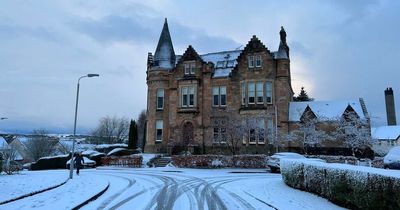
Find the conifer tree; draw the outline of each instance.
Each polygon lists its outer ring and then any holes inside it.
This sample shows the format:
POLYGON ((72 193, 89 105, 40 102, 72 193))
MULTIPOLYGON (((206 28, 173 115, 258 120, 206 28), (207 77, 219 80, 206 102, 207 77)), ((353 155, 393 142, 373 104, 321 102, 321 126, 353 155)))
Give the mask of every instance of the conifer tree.
POLYGON ((137 125, 135 120, 131 120, 130 125, 129 133, 128 144, 128 148, 131 149, 136 149, 137 147, 138 138, 137 125))
POLYGON ((298 96, 296 97, 294 97, 294 101, 313 101, 314 99, 309 97, 307 93, 304 89, 304 87, 301 87, 301 90, 298 96))

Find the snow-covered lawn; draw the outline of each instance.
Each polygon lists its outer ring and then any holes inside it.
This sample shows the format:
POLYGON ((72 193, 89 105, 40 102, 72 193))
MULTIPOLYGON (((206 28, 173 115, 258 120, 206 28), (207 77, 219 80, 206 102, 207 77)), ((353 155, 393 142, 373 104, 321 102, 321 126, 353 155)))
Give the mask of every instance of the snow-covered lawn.
MULTIPOLYGON (((169 167, 161 168, 117 168, 103 167, 96 170, 82 170, 81 176, 77 177, 56 189, 4 205, 0 205, 0 209, 69 209, 77 205, 105 187, 107 183, 110 183, 109 189, 96 200, 86 205, 81 209, 281 209, 321 209, 328 210, 341 208, 320 197, 288 187, 283 182, 280 174, 272 174, 260 169, 186 169, 169 167)), ((45 177, 52 175, 48 170, 34 173, 43 173, 45 177)), ((55 172, 54 176, 59 176, 55 172)), ((65 178, 67 174, 61 177, 65 178)))

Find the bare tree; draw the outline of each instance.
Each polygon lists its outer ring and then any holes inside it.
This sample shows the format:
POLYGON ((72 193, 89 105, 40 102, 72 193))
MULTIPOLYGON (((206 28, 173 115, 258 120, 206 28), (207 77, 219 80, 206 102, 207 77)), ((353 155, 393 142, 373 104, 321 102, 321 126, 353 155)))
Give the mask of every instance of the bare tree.
MULTIPOLYGON (((227 111, 227 116, 221 119, 218 126, 220 130, 219 141, 221 143, 225 143, 227 147, 232 155, 236 155, 240 148, 244 138, 253 139, 259 143, 266 144, 267 136, 269 134, 273 131, 266 126, 267 119, 272 119, 270 114, 266 113, 260 113, 253 115, 243 115, 241 116, 231 111, 227 111)), ((269 139, 270 137, 273 135, 269 135, 269 139)))
POLYGON ((346 113, 341 117, 336 119, 336 123, 337 125, 336 130, 333 134, 333 137, 339 140, 342 140, 347 147, 351 148, 353 157, 355 153, 358 149, 365 149, 372 146, 373 140, 371 137, 370 131, 368 125, 367 119, 360 119, 357 114, 353 113, 346 113))
POLYGON ((20 165, 15 161, 17 159, 18 155, 18 153, 16 147, 13 145, 3 145, 2 148, 3 148, 0 152, 1 153, 0 155, 2 158, 4 162, 1 167, 2 167, 2 171, 1 169, 0 172, 3 171, 8 174, 10 175, 21 169, 20 165))
POLYGON ((93 137, 91 138, 91 142, 96 144, 103 143, 111 144, 118 143, 123 143, 126 139, 128 134, 129 126, 129 121, 127 118, 123 118, 111 117, 107 116, 100 119, 99 124, 96 129, 92 132, 93 137))
POLYGON ((141 148, 143 152, 144 149, 145 143, 145 129, 147 117, 146 116, 146 110, 142 110, 138 117, 137 122, 138 141, 138 148, 141 148))
POLYGON ((328 137, 325 131, 322 130, 318 127, 323 123, 320 116, 320 118, 319 118, 309 115, 303 115, 299 124, 297 125, 299 126, 297 130, 295 130, 288 135, 286 139, 288 141, 296 141, 300 143, 300 146, 305 154, 309 153, 308 152, 308 148, 318 146, 322 141, 328 137))
POLYGON ((40 130, 34 130, 32 134, 28 139, 28 140, 25 144, 28 151, 28 152, 32 158, 32 159, 37 160, 42 157, 52 155, 55 150, 55 147, 58 141, 58 140, 52 138, 47 135, 47 131, 43 129, 38 129, 40 130))

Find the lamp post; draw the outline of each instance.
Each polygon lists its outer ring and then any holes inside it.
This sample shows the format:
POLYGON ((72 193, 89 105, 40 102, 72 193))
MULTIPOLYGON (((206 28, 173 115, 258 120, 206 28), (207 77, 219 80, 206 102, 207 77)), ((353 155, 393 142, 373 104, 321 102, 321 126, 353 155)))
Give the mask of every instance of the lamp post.
POLYGON ((77 115, 78 107, 79 93, 80 81, 82 78, 89 77, 99 77, 99 74, 89 74, 79 77, 77 85, 76 103, 75 110, 74 126, 73 135, 73 143, 71 155, 70 166, 70 177, 68 178, 72 179, 73 177, 74 159, 74 155, 76 136, 76 131, 77 115))

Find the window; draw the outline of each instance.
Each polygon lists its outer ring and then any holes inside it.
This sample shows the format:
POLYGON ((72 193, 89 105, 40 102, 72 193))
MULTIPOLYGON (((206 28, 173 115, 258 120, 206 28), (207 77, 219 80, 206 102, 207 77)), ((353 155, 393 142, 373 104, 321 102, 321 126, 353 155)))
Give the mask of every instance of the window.
POLYGON ((218 106, 219 104, 219 87, 214 87, 212 88, 213 98, 213 106, 218 106))
POLYGON ((268 137, 272 139, 273 137, 273 123, 272 119, 268 119, 267 124, 267 131, 268 137))
POLYGON ((254 56, 248 56, 248 67, 250 68, 254 68, 254 56))
POLYGON ((262 62, 261 57, 261 55, 257 55, 256 57, 255 55, 255 67, 261 67, 262 62))
POLYGON ((226 67, 230 68, 234 67, 235 60, 228 60, 227 63, 226 67))
POLYGON ((248 85, 248 103, 250 104, 254 104, 255 102, 255 83, 253 82, 249 82, 248 85))
POLYGON ((181 87, 181 107, 194 107, 195 103, 195 86, 184 86, 186 87, 181 87))
POLYGON ((246 103, 246 83, 242 82, 244 83, 241 83, 241 96, 242 100, 240 101, 242 101, 242 105, 245 105, 246 103))
POLYGON ((185 63, 184 66, 184 73, 185 75, 189 75, 190 73, 190 64, 189 63, 185 63))
POLYGON ((257 104, 263 104, 264 99, 263 90, 264 89, 263 86, 263 82, 257 82, 256 85, 256 90, 257 104))
POLYGON ((258 118, 257 123, 258 144, 264 144, 265 142, 265 124, 263 119, 259 119, 258 118))
POLYGON ((184 74, 187 75, 193 75, 195 74, 195 70, 196 66, 195 67, 195 62, 187 62, 189 63, 185 63, 184 66, 184 74))
POLYGON ((213 100, 213 106, 226 106, 226 86, 217 86, 212 88, 213 100))
POLYGON ((162 141, 163 129, 163 120, 157 120, 156 123, 156 141, 162 141))
POLYGON ((226 133, 225 120, 223 119, 215 119, 213 122, 214 126, 213 130, 213 134, 214 138, 213 139, 214 143, 226 143, 227 136, 226 133))
POLYGON ((272 82, 268 81, 266 83, 266 102, 268 103, 272 103, 272 82))
POLYGON ((255 133, 256 133, 255 129, 250 129, 249 132, 249 143, 251 144, 255 144, 256 142, 256 137, 255 133))
POLYGON ((157 89, 157 94, 156 92, 157 98, 157 110, 161 110, 163 109, 164 99, 164 89, 157 89))
POLYGON ((218 61, 216 67, 217 68, 224 68, 225 66, 225 61, 218 61))
POLYGON ((196 69, 195 63, 191 63, 190 66, 190 74, 194 75, 195 73, 195 67, 196 69))

